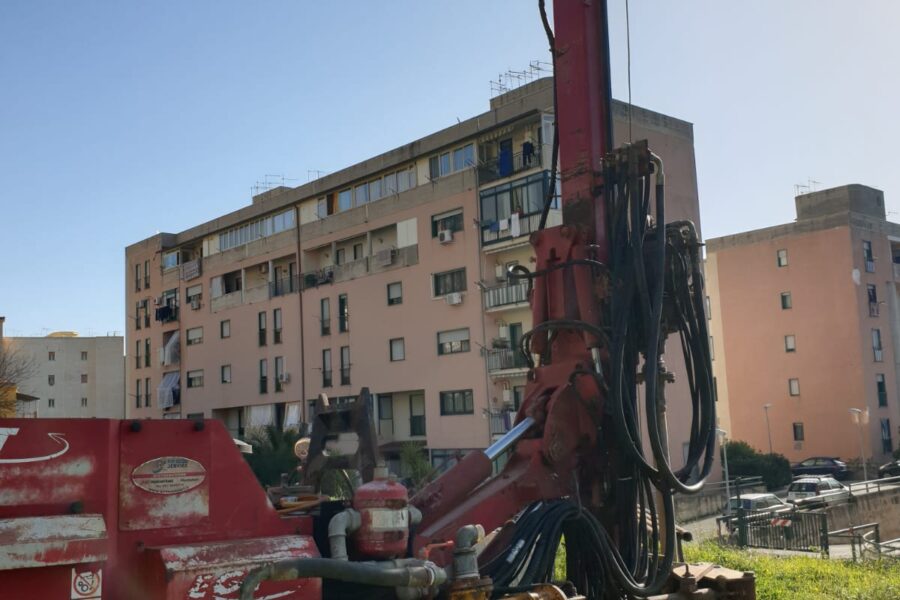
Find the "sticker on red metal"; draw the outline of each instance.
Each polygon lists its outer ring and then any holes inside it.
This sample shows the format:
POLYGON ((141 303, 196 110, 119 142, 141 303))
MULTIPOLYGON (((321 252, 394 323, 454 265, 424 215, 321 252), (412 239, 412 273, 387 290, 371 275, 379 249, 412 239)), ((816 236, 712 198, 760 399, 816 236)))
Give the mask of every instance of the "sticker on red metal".
POLYGON ((71 570, 71 600, 87 600, 100 599, 102 596, 102 568, 90 569, 86 569, 82 567, 73 567, 71 570))
POLYGON ((155 494, 177 494, 193 489, 202 483, 206 476, 206 470, 201 463, 185 457, 175 456, 163 456, 144 462, 132 471, 132 481, 139 488, 155 494))

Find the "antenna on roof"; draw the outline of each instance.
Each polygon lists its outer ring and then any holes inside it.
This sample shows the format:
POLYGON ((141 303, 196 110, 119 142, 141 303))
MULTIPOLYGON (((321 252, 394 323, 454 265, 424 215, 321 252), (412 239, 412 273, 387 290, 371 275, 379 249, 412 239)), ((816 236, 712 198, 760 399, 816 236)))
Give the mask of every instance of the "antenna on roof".
POLYGON ((328 172, 326 171, 315 169, 307 169, 307 183, 328 174, 328 172))
POLYGON ((491 98, 506 93, 540 78, 547 74, 552 75, 552 64, 544 61, 536 60, 529 61, 528 67, 519 71, 511 69, 499 74, 497 80, 490 80, 491 98))

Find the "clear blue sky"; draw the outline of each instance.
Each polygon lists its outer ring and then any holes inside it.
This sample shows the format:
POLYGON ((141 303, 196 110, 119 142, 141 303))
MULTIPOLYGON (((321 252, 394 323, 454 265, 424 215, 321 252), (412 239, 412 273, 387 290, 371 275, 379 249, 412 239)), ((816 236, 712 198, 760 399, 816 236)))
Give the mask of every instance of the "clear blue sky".
MULTIPOLYGON (((534 0, 380 1, 95 1, 3 0, 0 4, 0 240, 0 315, 7 316, 7 335, 37 335, 63 328, 95 335, 124 328, 124 246, 161 231, 176 232, 249 203, 251 186, 266 174, 282 174, 303 184, 310 170, 333 171, 486 110, 491 78, 548 56, 534 0)), ((793 220, 793 185, 813 178, 823 187, 858 182, 884 189, 889 210, 900 210, 900 176, 893 153, 900 131, 896 110, 900 73, 900 3, 862 0, 760 0, 753 2, 631 0, 633 102, 694 123, 703 228, 708 237, 793 220)), ((624 0, 610 0, 615 97, 626 99, 624 0)))

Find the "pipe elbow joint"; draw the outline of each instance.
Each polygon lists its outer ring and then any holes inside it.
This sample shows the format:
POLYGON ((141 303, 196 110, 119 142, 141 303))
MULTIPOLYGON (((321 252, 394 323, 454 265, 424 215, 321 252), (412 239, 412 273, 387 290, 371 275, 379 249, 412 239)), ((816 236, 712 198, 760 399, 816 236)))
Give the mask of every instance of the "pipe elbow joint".
POLYGON ((361 516, 359 512, 349 508, 337 514, 329 521, 328 532, 329 543, 332 559, 348 561, 347 544, 346 539, 349 534, 354 532, 360 528, 361 524, 361 516))

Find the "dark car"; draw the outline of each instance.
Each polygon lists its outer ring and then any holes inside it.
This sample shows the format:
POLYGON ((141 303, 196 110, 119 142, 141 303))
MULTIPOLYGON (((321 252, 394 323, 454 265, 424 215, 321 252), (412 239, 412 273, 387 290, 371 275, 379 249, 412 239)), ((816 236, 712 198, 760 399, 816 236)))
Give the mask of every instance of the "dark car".
POLYGON ((878 470, 879 477, 883 478, 886 477, 895 477, 900 476, 900 459, 898 459, 881 466, 878 470))
POLYGON ((806 475, 827 475, 833 477, 838 480, 846 479, 849 473, 845 463, 836 458, 830 457, 812 457, 792 465, 791 470, 794 477, 806 475))

